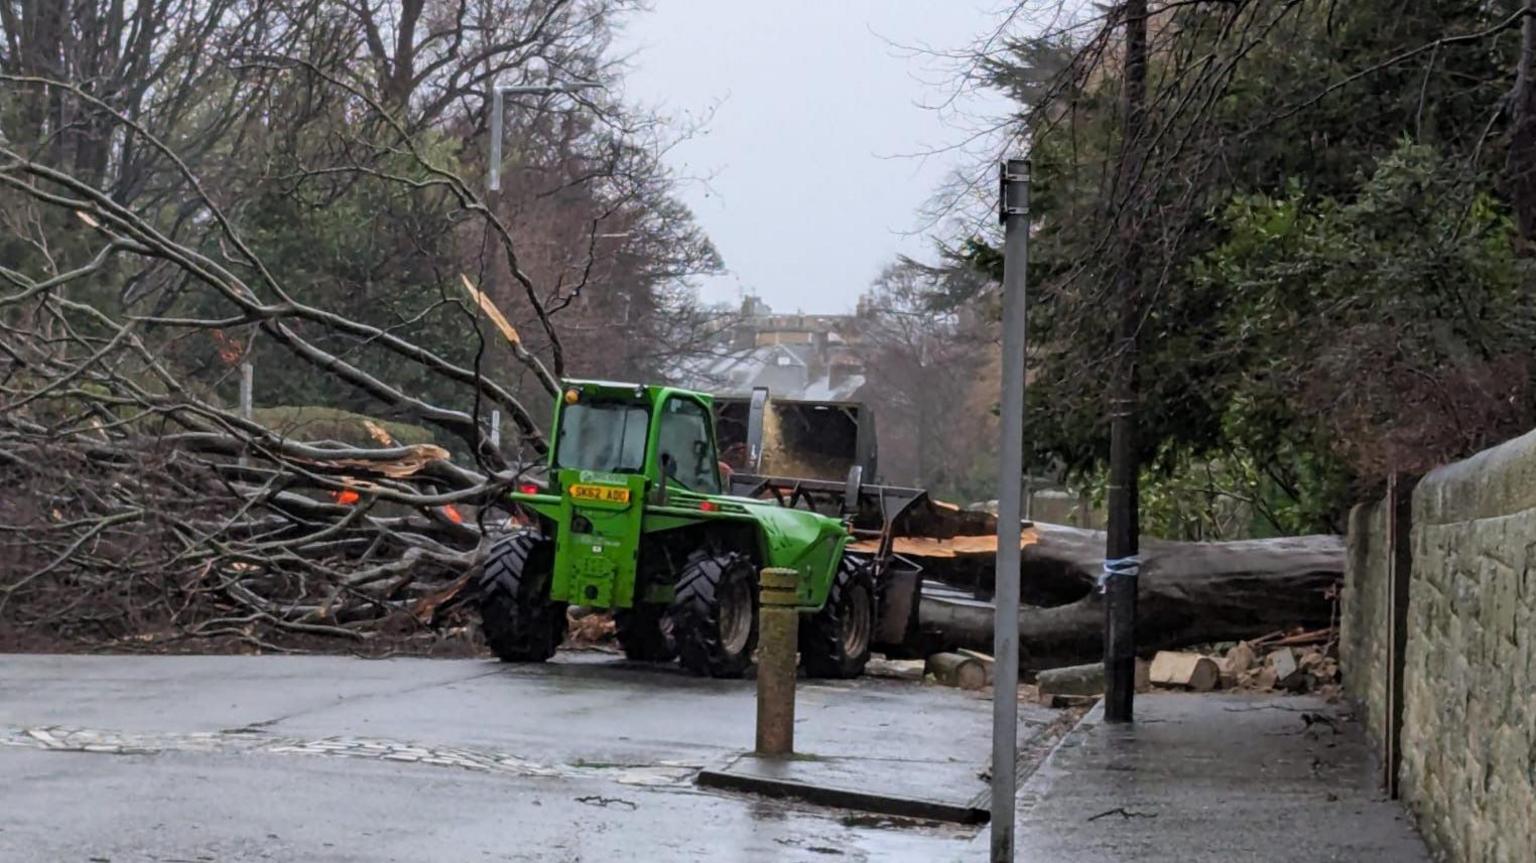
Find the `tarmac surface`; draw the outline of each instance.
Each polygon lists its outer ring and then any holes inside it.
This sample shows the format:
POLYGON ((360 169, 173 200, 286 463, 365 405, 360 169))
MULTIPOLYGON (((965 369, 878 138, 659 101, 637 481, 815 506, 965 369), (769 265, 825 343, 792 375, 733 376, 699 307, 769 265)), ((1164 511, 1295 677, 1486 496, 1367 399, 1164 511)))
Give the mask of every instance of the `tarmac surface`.
MULTIPOLYGON (((1381 792, 1371 752, 1358 725, 1342 715, 1341 708, 1310 697, 1159 693, 1136 696, 1134 725, 1104 724, 1101 707, 1093 709, 1019 791, 1017 857, 1019 861, 1178 863, 1287 863, 1333 861, 1360 863, 1427 863, 1431 859, 1404 809, 1381 792)), ((985 860, 989 844, 985 830, 957 860, 985 860)))
MULTIPOLYGON (((482 660, 360 659, 330 656, 0 656, 0 861, 284 861, 943 860, 962 853, 979 828, 883 818, 846 810, 698 788, 693 779, 702 768, 729 764, 753 744, 753 683, 697 679, 672 668, 627 664, 599 654, 563 654, 547 666, 510 666, 482 660)), ((798 691, 797 752, 859 768, 854 780, 863 786, 917 789, 937 785, 962 798, 984 791, 991 716, 989 696, 908 682, 867 679, 844 682, 802 681, 798 691)), ((1027 746, 1059 713, 1021 704, 1020 746, 1027 746)))
MULTIPOLYGON (((880 817, 858 811, 698 787, 699 772, 739 765, 753 738, 753 683, 696 679, 671 668, 628 664, 603 655, 563 654, 547 666, 508 666, 490 661, 313 657, 0 655, 0 860, 80 863, 274 861, 914 861, 987 859, 988 828, 880 817)), ((1363 735, 1336 707, 1311 698, 1149 694, 1138 696, 1136 724, 1112 727, 1091 712, 1021 787, 1017 824, 1019 861, 1287 861, 1429 861, 1402 807, 1383 798, 1363 735)), ((847 682, 800 682, 795 776, 887 793, 957 802, 982 792, 991 739, 989 696, 914 683, 866 678, 847 682)), ((1039 749, 1060 713, 1021 703, 1020 747, 1039 749)))

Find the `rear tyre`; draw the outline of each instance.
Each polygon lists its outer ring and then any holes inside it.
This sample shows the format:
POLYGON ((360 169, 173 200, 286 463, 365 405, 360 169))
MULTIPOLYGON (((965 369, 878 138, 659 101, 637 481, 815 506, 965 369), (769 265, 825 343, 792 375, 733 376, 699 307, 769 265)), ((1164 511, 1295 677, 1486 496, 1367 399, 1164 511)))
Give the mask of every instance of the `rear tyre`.
POLYGON ((679 658, 683 667, 698 675, 731 678, 743 676, 750 667, 758 639, 756 568, 745 554, 731 552, 715 555, 701 550, 692 555, 680 574, 671 611, 679 658))
POLYGON ((870 562, 846 554, 841 561, 822 610, 801 619, 799 647, 807 676, 825 678, 853 678, 861 675, 870 655, 874 623, 875 596, 870 562))
POLYGON ((630 609, 616 611, 614 615, 617 637, 627 659, 632 661, 653 662, 666 662, 675 659, 677 654, 673 623, 664 607, 649 605, 641 605, 630 609))
POLYGON ((494 653, 504 662, 544 662, 552 656, 567 632, 566 604, 548 601, 547 594, 553 559, 552 543, 536 532, 526 529, 498 539, 492 546, 480 579, 479 607, 485 639, 494 653))

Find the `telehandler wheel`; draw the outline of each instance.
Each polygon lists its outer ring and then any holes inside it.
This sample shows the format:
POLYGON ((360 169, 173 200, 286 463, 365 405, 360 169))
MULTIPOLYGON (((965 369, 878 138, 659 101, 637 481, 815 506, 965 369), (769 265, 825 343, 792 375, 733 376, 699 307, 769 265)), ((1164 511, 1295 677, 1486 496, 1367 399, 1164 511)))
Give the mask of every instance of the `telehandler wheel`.
POLYGON ((479 607, 484 635, 493 652, 504 662, 543 662, 551 657, 564 637, 567 627, 566 604, 548 601, 546 594, 553 561, 553 545, 538 532, 524 530, 498 539, 492 546, 480 579, 479 607))
POLYGON ((825 678, 853 678, 861 675, 869 658, 874 624, 875 596, 870 562, 850 555, 844 555, 823 608, 801 621, 799 647, 807 676, 825 678))
POLYGON ((676 658, 677 652, 673 623, 665 608, 652 605, 641 605, 630 609, 615 611, 614 616, 617 637, 624 651, 626 658, 632 661, 655 662, 667 662, 676 658))
POLYGON ((671 612, 680 660, 683 667, 697 674, 713 677, 741 677, 750 668, 758 637, 756 569, 747 555, 734 552, 713 555, 705 550, 693 554, 683 568, 678 580, 671 612))

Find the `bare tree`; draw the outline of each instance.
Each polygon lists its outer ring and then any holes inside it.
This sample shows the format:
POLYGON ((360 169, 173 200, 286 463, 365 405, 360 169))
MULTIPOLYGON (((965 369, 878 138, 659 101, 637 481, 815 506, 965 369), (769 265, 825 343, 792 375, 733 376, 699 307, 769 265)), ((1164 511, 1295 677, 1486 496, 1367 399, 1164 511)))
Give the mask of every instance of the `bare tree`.
POLYGON ((948 280, 976 281, 976 275, 962 270, 929 268, 905 260, 887 267, 858 308, 859 348, 867 382, 859 394, 875 411, 879 422, 883 480, 928 488, 936 494, 972 497, 990 487, 981 468, 994 448, 995 426, 978 418, 990 416, 998 374, 995 330, 982 309, 945 310, 932 306, 934 296, 943 292, 939 285, 948 280))
MULTIPOLYGON (((7 531, 25 541, 19 556, 42 564, 3 588, 8 604, 32 588, 57 588, 60 576, 105 587, 144 577, 151 588, 174 582, 191 591, 176 601, 208 593, 281 630, 318 631, 317 619, 379 618, 418 576, 434 590, 474 565, 483 525, 467 524, 458 506, 490 504, 517 477, 473 413, 426 401, 368 373, 353 360, 317 346, 302 330, 338 333, 409 361, 475 393, 474 402, 504 409, 535 451, 544 445, 537 426, 521 402, 497 383, 391 332, 303 302, 280 280, 166 142, 138 127, 135 131, 179 168, 184 190, 198 201, 198 216, 217 226, 218 257, 167 236, 147 215, 121 204, 85 181, 0 144, 0 186, 21 197, 33 212, 64 212, 82 225, 72 243, 83 260, 67 264, 64 255, 39 255, 38 276, 7 266, 0 275, 12 290, 0 300, 5 322, 0 348, 8 360, 0 405, 0 458, 24 494, 7 531), (188 331, 240 332, 258 333, 314 368, 457 438, 480 466, 479 472, 454 465, 445 449, 433 445, 360 447, 288 440, 197 392, 164 357, 166 346, 188 331), (221 313, 210 318, 149 314, 72 299, 73 292, 116 267, 133 260, 165 262, 221 313), (407 508, 399 515, 376 514, 381 504, 407 508)), ((57 89, 131 127, 133 122, 72 84, 4 75, 9 84, 57 89)), ((459 178, 423 162, 424 184, 443 184, 463 195, 466 208, 484 208, 459 178)), ((478 328, 465 296, 441 299, 478 328)), ((144 609, 130 603, 123 613, 142 614, 144 609)))
POLYGON ((503 521, 521 516, 500 501, 547 446, 540 425, 582 329, 622 320, 667 339, 669 315, 698 315, 686 287, 690 274, 718 266, 712 247, 670 196, 656 121, 609 101, 530 111, 516 120, 525 159, 502 209, 488 207, 475 172, 488 82, 606 75, 608 19, 624 2, 222 3, 76 1, 60 19, 49 5, 0 0, 0 480, 16 490, 0 508, 0 619, 26 630, 80 637, 234 638, 257 644, 322 634, 357 641, 445 620, 503 521), (368 414, 364 440, 293 435, 231 406, 236 364, 254 357, 263 369, 260 387, 368 414), (479 291, 488 267, 499 267, 514 290, 493 298, 479 291), (506 417, 511 439, 496 447, 487 437, 490 410, 506 417), (418 427, 428 443, 397 440, 385 419, 418 427))

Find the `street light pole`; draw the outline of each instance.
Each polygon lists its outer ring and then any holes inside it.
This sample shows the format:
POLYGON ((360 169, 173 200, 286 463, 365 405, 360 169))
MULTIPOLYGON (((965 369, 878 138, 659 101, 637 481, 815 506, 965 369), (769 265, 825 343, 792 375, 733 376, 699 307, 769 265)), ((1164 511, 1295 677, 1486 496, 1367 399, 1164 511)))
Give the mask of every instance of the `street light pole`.
POLYGON ((1011 863, 1014 859, 1019 649, 1018 645, 1022 525, 1021 504, 1026 333, 1026 301, 1030 166, 1027 159, 1010 159, 1000 166, 999 216, 1005 227, 1003 291, 1001 429, 996 564, 994 590, 994 644, 991 863, 1011 863))
POLYGON ((508 95, 545 95, 559 93, 571 93, 583 90, 602 88, 602 83, 589 81, 577 81, 546 85, 528 85, 505 87, 491 86, 490 149, 488 172, 488 192, 500 193, 500 173, 502 158, 504 110, 504 97, 508 95))
MULTIPOLYGON (((491 88, 491 113, 489 125, 490 144, 488 162, 487 207, 493 215, 498 212, 501 192, 501 165, 503 157, 503 146, 504 98, 508 95, 543 95, 559 93, 572 93, 584 90, 602 88, 602 83, 590 81, 574 81, 545 85, 527 85, 500 87, 493 84, 491 88)), ((495 282, 496 266, 491 266, 487 274, 485 287, 488 295, 492 296, 495 282)))
MULTIPOLYGON (((489 149, 486 206, 492 216, 498 214, 501 197, 501 165, 503 157, 503 145, 504 97, 508 95, 545 95, 559 93, 573 93, 583 90, 603 88, 602 83, 591 81, 573 81, 544 85, 526 85, 499 87, 493 83, 490 91, 491 111, 489 126, 490 145, 489 149)), ((494 298, 496 294, 498 268, 494 261, 486 269, 482 289, 486 296, 494 298)), ((490 230, 490 223, 487 219, 487 235, 490 230)), ((483 234, 482 249, 483 254, 485 241, 483 234)))
MULTIPOLYGON (((492 217, 498 214, 501 197, 501 166, 503 155, 504 98, 508 95, 544 95, 558 93, 571 93, 583 90, 603 88, 601 83, 592 81, 563 82, 547 85, 524 85, 504 87, 497 86, 493 81, 490 91, 491 111, 489 126, 490 143, 489 147, 486 206, 492 217)), ((486 269, 481 289, 486 296, 494 298, 496 294, 498 268, 494 260, 486 269)), ((495 446, 500 446, 499 411, 492 414, 492 438, 495 446)), ((482 238, 482 256, 484 251, 485 237, 490 231, 490 222, 487 218, 486 234, 482 238)))
MULTIPOLYGON (((490 93, 491 101, 491 113, 489 125, 489 146, 487 192, 487 207, 492 214, 498 213, 501 193, 501 168, 503 153, 505 95, 545 95, 559 93, 571 93, 583 90, 602 88, 602 83, 590 81, 574 81, 545 85, 525 85, 502 87, 492 84, 490 93)), ((488 295, 494 296, 496 267, 491 265, 487 274, 485 288, 488 295)))

